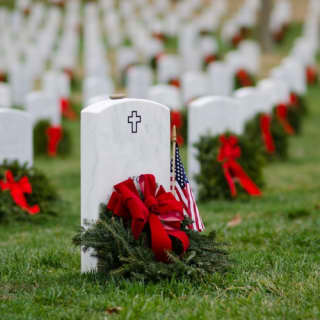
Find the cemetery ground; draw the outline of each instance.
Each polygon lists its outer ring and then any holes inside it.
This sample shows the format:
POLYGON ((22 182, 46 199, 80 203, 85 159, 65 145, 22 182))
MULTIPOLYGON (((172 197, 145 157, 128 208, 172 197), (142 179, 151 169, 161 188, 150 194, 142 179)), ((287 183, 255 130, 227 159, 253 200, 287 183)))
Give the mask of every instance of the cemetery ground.
POLYGON ((232 202, 214 201, 199 206, 208 231, 216 229, 219 240, 226 242, 233 261, 228 274, 213 274, 210 283, 191 283, 187 280, 155 283, 131 282, 127 280, 105 280, 93 275, 80 275, 80 258, 79 249, 74 247, 71 240, 80 223, 80 157, 79 122, 68 122, 67 126, 72 131, 75 146, 71 157, 66 159, 36 159, 35 165, 43 170, 58 187, 61 195, 67 202, 65 209, 58 217, 50 219, 45 224, 13 224, 0 226, 0 311, 1 319, 192 319, 230 318, 235 319, 320 319, 320 197, 320 150, 318 146, 320 115, 320 90, 310 89, 307 97, 311 109, 304 126, 304 134, 292 138, 289 162, 271 164, 265 169, 266 187, 262 198, 245 201, 237 200, 232 202), (234 228, 226 224, 239 214, 242 220, 236 219, 234 228))

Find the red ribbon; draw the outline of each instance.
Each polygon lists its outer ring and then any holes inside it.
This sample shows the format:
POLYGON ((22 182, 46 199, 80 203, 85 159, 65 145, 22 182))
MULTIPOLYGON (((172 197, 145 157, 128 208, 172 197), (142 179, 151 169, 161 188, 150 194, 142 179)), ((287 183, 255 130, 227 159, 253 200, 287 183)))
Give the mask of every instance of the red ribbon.
POLYGON ((275 152, 275 146, 273 138, 271 131, 271 126, 272 118, 270 115, 266 114, 262 114, 260 117, 260 126, 263 139, 265 146, 267 152, 271 154, 275 152))
POLYGON ((72 80, 74 76, 74 73, 72 69, 68 68, 64 68, 63 72, 64 70, 64 74, 65 72, 68 76, 70 80, 71 79, 72 80))
POLYGON ((28 204, 24 194, 31 194, 32 192, 32 187, 29 181, 28 177, 24 176, 20 180, 16 182, 11 171, 7 170, 5 174, 6 181, 2 180, 0 180, 0 187, 2 191, 10 190, 11 196, 14 202, 21 208, 26 211, 31 215, 34 215, 40 212, 40 208, 38 205, 30 206, 28 204))
POLYGON ((288 135, 292 135, 295 133, 294 130, 294 129, 290 124, 287 117, 288 112, 288 108, 286 104, 280 104, 276 106, 276 113, 278 121, 280 122, 283 127, 283 128, 288 135))
POLYGON ((232 37, 232 43, 233 47, 236 47, 234 48, 238 47, 239 43, 243 40, 244 40, 244 38, 242 34, 240 33, 238 33, 232 37))
POLYGON ((290 106, 295 107, 299 106, 299 100, 297 95, 293 92, 291 92, 290 95, 290 100, 289 102, 290 106))
POLYGON ((47 129, 48 143, 48 155, 52 157, 54 157, 57 155, 57 151, 58 147, 63 135, 63 131, 61 126, 52 126, 47 129))
POLYGON ((169 80, 169 85, 171 85, 177 87, 179 89, 181 87, 181 83, 179 79, 177 78, 173 78, 169 80))
POLYGON ((171 132, 174 125, 175 125, 178 132, 177 137, 177 142, 179 145, 183 145, 184 141, 183 137, 182 136, 179 132, 183 125, 183 120, 181 112, 176 110, 172 110, 171 113, 171 132))
POLYGON ((307 83, 310 85, 312 85, 316 83, 317 79, 317 71, 314 67, 310 66, 307 66, 306 69, 306 73, 307 83))
POLYGON ((76 113, 72 110, 69 99, 65 98, 61 98, 60 101, 60 106, 61 112, 64 117, 69 119, 72 120, 76 119, 76 113))
POLYGON ((107 206, 114 214, 125 219, 131 218, 131 228, 133 236, 137 240, 140 236, 147 223, 149 225, 151 237, 151 247, 158 261, 168 262, 167 251, 172 251, 172 241, 169 237, 175 237, 182 243, 183 253, 189 248, 189 239, 185 232, 180 230, 182 222, 184 218, 183 213, 183 207, 182 203, 176 200, 172 193, 166 192, 162 186, 156 192, 157 186, 154 175, 149 174, 139 176, 139 183, 143 196, 143 200, 140 199, 139 193, 136 188, 133 180, 129 179, 114 186, 115 190, 112 195, 107 206))
POLYGON ((253 84, 252 80, 250 76, 247 71, 243 69, 239 69, 236 74, 236 76, 241 86, 241 87, 245 87, 252 86, 253 84))
POLYGON ((163 42, 165 39, 165 35, 162 33, 157 32, 153 32, 152 35, 152 37, 163 42))
POLYGON ((207 55, 204 60, 205 66, 207 66, 211 63, 215 62, 217 60, 217 56, 214 54, 209 54, 211 55, 207 55))
POLYGON ((236 161, 241 155, 241 148, 237 145, 238 141, 237 137, 231 135, 228 137, 221 135, 219 139, 221 144, 218 156, 218 161, 222 163, 224 174, 229 186, 231 194, 234 198, 237 194, 237 191, 235 185, 235 180, 237 180, 240 184, 247 192, 250 196, 260 196, 261 192, 255 184, 236 161))

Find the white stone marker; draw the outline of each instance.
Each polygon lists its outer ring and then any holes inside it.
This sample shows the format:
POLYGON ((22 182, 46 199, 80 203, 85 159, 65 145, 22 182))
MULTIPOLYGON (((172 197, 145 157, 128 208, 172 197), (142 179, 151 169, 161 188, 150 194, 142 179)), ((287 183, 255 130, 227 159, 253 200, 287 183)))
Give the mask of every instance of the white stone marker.
POLYGON ((234 74, 232 68, 227 63, 219 61, 209 65, 208 72, 208 90, 211 95, 226 96, 231 96, 234 86, 234 74))
POLYGON ((47 120, 53 125, 60 125, 61 121, 61 114, 59 102, 54 96, 50 95, 43 91, 33 91, 27 95, 26 100, 26 110, 31 114, 32 118, 32 122, 33 126, 39 121, 43 120, 47 120))
POLYGON ((240 111, 241 105, 237 100, 228 97, 208 96, 197 99, 189 105, 188 120, 188 169, 189 177, 192 189, 197 197, 198 189, 195 180, 195 175, 200 172, 200 166, 196 158, 197 154, 197 150, 193 145, 198 142, 201 136, 209 134, 214 135, 222 134, 224 131, 230 130, 234 132, 238 130, 239 126, 239 119, 238 114, 240 111))
POLYGON ((5 83, 0 83, 0 108, 10 108, 12 104, 11 97, 11 90, 9 85, 5 83))
POLYGON ((31 117, 27 112, 15 110, 7 109, 0 109, 0 164, 2 164, 4 160, 11 161, 17 160, 20 164, 28 163, 29 166, 32 166, 33 162, 33 153, 32 130, 32 121, 31 117))
MULTIPOLYGON (((157 182, 169 190, 170 180, 170 114, 168 108, 160 104, 151 101, 139 99, 112 99, 91 105, 84 109, 81 114, 81 222, 83 226, 86 221, 95 221, 98 217, 100 204, 107 202, 113 190, 113 186, 130 177, 148 173, 155 175, 157 182)), ((81 266, 82 273, 96 269, 97 263, 96 259, 91 256, 90 252, 82 253, 81 266)))
POLYGON ((139 65, 137 66, 133 66, 128 70, 127 75, 127 96, 130 98, 136 98, 143 99, 147 98, 148 89, 152 84, 153 79, 153 75, 151 69, 147 66, 143 65, 139 65))
POLYGON ((174 86, 164 84, 160 84, 150 87, 150 88, 148 92, 148 99, 163 104, 167 106, 171 109, 174 110, 178 110, 182 109, 183 105, 180 92, 178 88, 174 86))

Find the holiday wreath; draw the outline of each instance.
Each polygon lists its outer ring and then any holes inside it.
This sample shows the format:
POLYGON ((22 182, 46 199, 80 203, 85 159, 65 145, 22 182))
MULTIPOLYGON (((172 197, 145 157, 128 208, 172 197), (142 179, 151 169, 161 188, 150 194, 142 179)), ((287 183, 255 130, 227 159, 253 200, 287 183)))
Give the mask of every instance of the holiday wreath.
POLYGON ((66 156, 70 154, 71 150, 71 138, 70 133, 66 129, 61 126, 51 126, 48 120, 42 120, 37 123, 34 128, 33 135, 34 155, 42 155, 46 154, 52 157, 57 155, 66 156))
POLYGON ((207 236, 189 229, 191 221, 183 215, 183 204, 175 199, 172 193, 166 192, 162 186, 158 187, 154 175, 146 174, 134 179, 130 178, 114 186, 114 191, 107 205, 101 205, 100 219, 92 224, 87 223, 87 228, 82 228, 78 234, 72 239, 75 244, 82 247, 85 251, 91 248, 95 250, 95 255, 98 259, 98 271, 108 276, 117 276, 154 281, 163 279, 187 277, 199 280, 207 277, 218 271, 225 271, 229 263, 227 252, 222 248, 222 244, 216 243, 214 231, 207 236))
POLYGON ((248 121, 246 125, 244 134, 251 143, 256 149, 258 148, 262 149, 266 160, 277 160, 275 159, 286 160, 288 157, 289 135, 286 133, 278 119, 274 116, 264 113, 260 113, 253 118, 254 119, 248 121))
POLYGON ((195 144, 198 152, 197 156, 200 166, 200 173, 195 177, 199 187, 199 199, 203 201, 208 201, 214 199, 231 199, 237 196, 251 195, 252 196, 259 196, 261 193, 258 187, 263 187, 263 174, 262 169, 265 162, 260 149, 248 139, 244 136, 240 136, 230 133, 219 136, 213 136, 207 135, 200 138, 199 142, 195 144), (236 188, 236 183, 240 184, 240 188, 236 188))
POLYGON ((21 165, 16 162, 5 162, 0 165, 0 221, 19 220, 38 219, 47 215, 57 215, 60 209, 62 202, 53 186, 44 174, 34 168, 30 168, 26 165, 21 165))

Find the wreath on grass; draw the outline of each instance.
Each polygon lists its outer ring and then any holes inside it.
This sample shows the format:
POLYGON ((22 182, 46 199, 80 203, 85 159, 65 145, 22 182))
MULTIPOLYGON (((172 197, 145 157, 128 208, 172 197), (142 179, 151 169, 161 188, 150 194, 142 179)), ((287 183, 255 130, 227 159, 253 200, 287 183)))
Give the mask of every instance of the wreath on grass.
POLYGON ((257 144, 253 144, 251 139, 245 136, 239 136, 229 132, 220 136, 215 136, 207 135, 200 138, 199 142, 195 144, 197 151, 197 158, 200 165, 200 171, 195 178, 199 188, 199 192, 198 196, 200 201, 208 201, 214 199, 229 199, 248 197, 248 195, 255 196, 261 195, 259 188, 264 185, 263 173, 262 169, 265 162, 261 149, 257 144), (238 182, 241 187, 235 188, 238 182))
POLYGON ((244 134, 249 142, 250 140, 253 146, 254 145, 256 149, 262 150, 262 153, 267 161, 280 160, 287 160, 288 158, 289 136, 284 130, 282 126, 276 117, 267 114, 259 113, 251 120, 246 123, 244 134))
POLYGON ((182 203, 176 200, 172 194, 157 186, 153 175, 140 175, 135 182, 131 178, 115 186, 115 191, 112 195, 107 206, 101 204, 100 217, 95 223, 86 225, 73 239, 74 244, 82 247, 84 251, 94 248, 94 256, 98 258, 98 271, 106 276, 121 277, 140 280, 157 281, 164 279, 181 278, 189 278, 197 280, 205 279, 214 273, 226 271, 229 264, 228 254, 223 248, 223 244, 216 242, 216 236, 213 231, 208 235, 204 235, 198 232, 192 231, 189 227, 192 221, 184 216, 182 203))
POLYGON ((251 73, 244 69, 240 69, 235 73, 234 80, 234 84, 235 90, 242 88, 247 87, 255 86, 256 82, 255 78, 251 73))
POLYGON ((57 215, 61 209, 62 205, 62 201, 58 195, 56 189, 42 172, 34 168, 30 168, 26 165, 20 165, 17 161, 8 163, 7 161, 0 165, 0 222, 6 222, 12 220, 38 220, 46 216, 52 215, 57 215))
POLYGON ((51 126, 49 121, 45 120, 40 120, 35 126, 33 130, 33 135, 34 155, 44 155, 53 156, 59 155, 64 157, 70 154, 72 149, 71 136, 69 131, 64 128, 60 126, 51 126))

